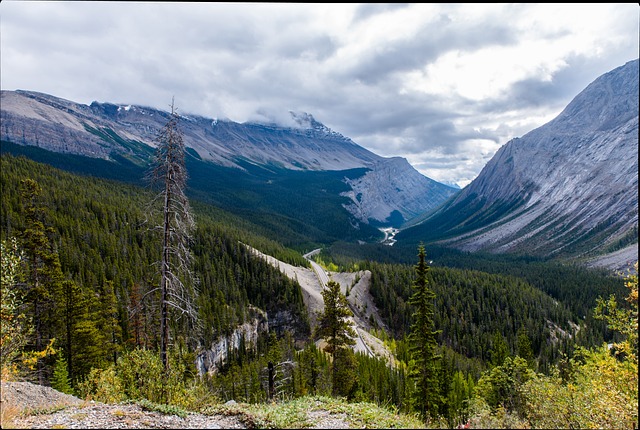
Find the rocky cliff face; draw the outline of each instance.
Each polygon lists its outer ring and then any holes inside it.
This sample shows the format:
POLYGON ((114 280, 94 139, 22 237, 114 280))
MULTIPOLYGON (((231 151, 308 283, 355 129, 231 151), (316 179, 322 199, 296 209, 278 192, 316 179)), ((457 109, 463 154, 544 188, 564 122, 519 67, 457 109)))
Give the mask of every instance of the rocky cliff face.
MULTIPOLYGON (((220 165, 242 169, 242 164, 247 162, 263 166, 273 166, 294 170, 343 170, 368 167, 369 172, 362 180, 346 181, 355 189, 349 195, 354 203, 347 208, 361 221, 373 220, 384 223, 395 213, 395 220, 403 220, 427 211, 440 204, 456 190, 426 178, 404 161, 383 158, 358 145, 348 138, 330 129, 314 119, 312 115, 292 112, 290 122, 286 125, 250 123, 243 124, 191 115, 181 115, 182 120, 180 124, 186 146, 195 151, 200 158, 220 165)), ((94 102, 89 106, 76 103, 41 93, 25 91, 1 91, 2 124, 0 131, 2 140, 22 145, 31 145, 52 151, 108 159, 120 155, 142 166, 147 162, 155 146, 154 140, 168 118, 168 112, 139 106, 129 106, 94 102)))
POLYGON ((366 174, 358 178, 345 180, 352 190, 343 194, 351 199, 351 203, 344 206, 358 219, 365 222, 372 220, 386 222, 399 227, 403 222, 433 209, 460 190, 441 184, 422 175, 416 175, 415 169, 404 158, 394 157, 376 162, 366 174), (423 190, 422 193, 416 195, 416 190, 423 190))
POLYGON ((249 317, 247 321, 235 329, 229 336, 221 338, 199 353, 196 358, 196 366, 200 374, 217 372, 218 368, 222 363, 226 363, 228 355, 230 351, 236 351, 243 347, 249 350, 255 350, 257 348, 258 338, 262 333, 268 333, 269 327, 267 313, 253 306, 249 306, 249 317))
POLYGON ((439 212, 416 231, 425 231, 431 226, 448 224, 440 236, 450 236, 446 243, 467 251, 518 252, 554 257, 564 256, 583 261, 598 260, 615 269, 626 268, 631 261, 637 260, 638 186, 638 131, 639 79, 638 60, 634 60, 598 78, 573 100, 558 117, 547 124, 505 144, 485 167, 477 178, 439 212), (618 255, 614 260, 602 258, 609 254, 618 255))

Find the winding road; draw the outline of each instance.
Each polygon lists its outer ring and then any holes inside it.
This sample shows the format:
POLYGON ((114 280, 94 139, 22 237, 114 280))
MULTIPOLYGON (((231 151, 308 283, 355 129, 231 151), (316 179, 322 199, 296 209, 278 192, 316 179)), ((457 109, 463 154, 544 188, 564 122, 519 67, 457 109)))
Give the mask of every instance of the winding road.
MULTIPOLYGON (((310 262, 310 263, 320 282, 322 289, 326 288, 329 281, 329 277, 325 271, 321 266, 311 259, 311 257, 319 253, 322 249, 316 249, 302 256, 310 262)), ((358 336, 356 340, 356 350, 366 351, 372 358, 374 355, 360 334, 360 330, 353 317, 351 317, 352 324, 355 331, 358 336)), ((351 303, 347 302, 349 307, 355 317, 356 311, 351 303)))

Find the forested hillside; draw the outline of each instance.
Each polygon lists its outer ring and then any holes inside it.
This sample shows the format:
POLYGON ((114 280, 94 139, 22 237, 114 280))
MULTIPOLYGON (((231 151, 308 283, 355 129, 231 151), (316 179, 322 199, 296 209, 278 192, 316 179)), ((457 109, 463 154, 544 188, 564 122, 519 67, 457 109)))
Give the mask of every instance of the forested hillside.
MULTIPOLYGON (((98 294, 112 294, 119 327, 116 344, 152 347, 157 343, 158 329, 155 323, 157 308, 138 302, 158 284, 154 264, 160 257, 160 236, 153 231, 159 221, 150 217, 149 206, 153 196, 149 190, 123 184, 74 175, 37 163, 5 154, 2 158, 2 239, 14 237, 31 228, 24 215, 23 179, 32 179, 42 188, 36 200, 42 211, 42 222, 53 250, 58 256, 64 279, 73 282, 76 293, 90 300, 98 294), (145 327, 143 334, 136 334, 137 324, 145 327)), ((192 347, 209 345, 214 339, 244 322, 249 304, 253 304, 267 311, 287 309, 299 324, 295 329, 298 337, 307 337, 309 329, 299 286, 259 259, 253 258, 241 242, 262 250, 294 264, 309 264, 297 253, 286 249, 277 243, 249 233, 249 225, 212 207, 195 204, 197 228, 193 236, 194 269, 198 272, 203 332, 196 336, 188 332, 180 335, 191 340, 192 347)), ((50 300, 57 304, 63 300, 55 290, 50 300)), ((77 316, 95 318, 97 327, 103 314, 77 316)), ((54 329, 50 336, 59 338, 61 333, 54 329)), ((88 310, 97 310, 97 306, 89 301, 88 310)), ((87 370, 96 364, 89 361, 86 365, 87 370)), ((95 348, 102 347, 97 341, 95 348)), ((84 374, 71 376, 81 378, 84 374)))
MULTIPOLYGON (((261 402, 317 395, 338 395, 350 401, 370 401, 410 413, 419 412, 415 376, 415 354, 409 337, 417 310, 409 303, 416 284, 416 250, 379 246, 336 244, 319 259, 345 269, 371 271, 371 293, 389 331, 373 330, 396 356, 393 367, 381 358, 338 348, 331 356, 313 341, 326 337, 312 333, 299 284, 254 255, 243 244, 294 265, 309 264, 299 253, 260 233, 266 230, 205 202, 191 200, 196 226, 191 239, 199 324, 190 328, 172 321, 168 371, 163 373, 158 352, 160 340, 157 263, 162 245, 155 228, 160 223, 150 206, 154 191, 139 186, 74 174, 5 153, 1 159, 3 271, 3 319, 18 331, 7 332, 3 323, 3 374, 16 374, 92 400, 112 401, 139 400, 198 409, 226 400, 261 402), (230 348, 214 372, 197 377, 196 354, 252 319, 255 306, 269 315, 269 331, 260 334, 256 346, 241 340, 238 349, 230 348), (23 350, 12 348, 6 339, 21 339, 23 350)), ((477 426, 516 425, 545 426, 559 404, 542 404, 553 391, 561 403, 573 394, 566 389, 569 380, 588 397, 598 395, 586 383, 591 380, 596 388, 615 386, 621 394, 609 398, 603 408, 618 411, 619 421, 626 425, 638 419, 627 407, 637 401, 637 391, 627 384, 634 371, 637 385, 637 327, 628 330, 633 313, 622 324, 611 319, 630 308, 621 304, 633 280, 534 261, 505 260, 427 248, 426 286, 434 293, 432 321, 437 333, 432 372, 437 382, 430 393, 435 400, 429 413, 420 417, 431 426, 452 427, 470 420, 477 426), (605 341, 617 344, 618 357, 598 348, 605 341), (593 376, 592 366, 608 366, 611 372, 593 376), (614 293, 617 301, 598 301, 614 293)), ((585 399, 585 410, 594 402, 585 399)))
MULTIPOLYGON (((245 170, 217 165, 202 160, 194 151, 187 149, 185 158, 189 177, 186 192, 190 199, 209 204, 230 214, 259 234, 298 250, 310 250, 322 243, 330 243, 338 239, 355 240, 375 240, 383 235, 372 225, 361 223, 354 227, 349 212, 341 205, 349 202, 348 198, 339 194, 350 189, 342 180, 362 175, 366 169, 362 168, 340 171, 294 171, 275 166, 261 166, 239 161, 245 170)), ((149 186, 145 180, 146 169, 119 154, 114 154, 111 161, 70 154, 57 153, 33 146, 23 146, 2 140, 1 152, 16 156, 23 155, 31 159, 74 173, 126 182, 144 188, 149 186)))

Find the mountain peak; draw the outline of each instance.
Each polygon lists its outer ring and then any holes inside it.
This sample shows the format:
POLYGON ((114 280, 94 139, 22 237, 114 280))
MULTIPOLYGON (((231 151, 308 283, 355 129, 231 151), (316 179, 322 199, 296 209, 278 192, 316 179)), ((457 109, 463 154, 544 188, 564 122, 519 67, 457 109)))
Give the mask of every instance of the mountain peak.
MULTIPOLYGON (((556 118, 501 147, 472 183, 408 235, 422 236, 431 240, 446 237, 449 245, 468 251, 480 250, 501 253, 508 252, 583 261, 603 260, 602 255, 615 255, 607 260, 606 266, 618 271, 637 258, 638 188, 638 174, 639 60, 635 59, 599 77, 578 94, 556 118)), ((404 239, 401 233, 396 239, 404 239)))

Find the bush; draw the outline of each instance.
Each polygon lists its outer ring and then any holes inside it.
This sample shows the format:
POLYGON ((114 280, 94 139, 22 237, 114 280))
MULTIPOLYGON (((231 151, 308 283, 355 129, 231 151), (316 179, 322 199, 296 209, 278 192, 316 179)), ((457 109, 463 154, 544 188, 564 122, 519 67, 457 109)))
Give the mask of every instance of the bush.
POLYGON ((80 396, 86 400, 93 400, 105 403, 117 403, 126 400, 122 382, 116 374, 113 365, 106 369, 101 369, 93 368, 84 380, 78 384, 77 390, 80 396))
POLYGON ((532 427, 541 428, 637 428, 638 418, 638 367, 633 361, 622 361, 611 354, 606 345, 596 350, 578 350, 579 360, 571 359, 572 367, 571 375, 564 381, 556 370, 550 377, 539 375, 525 384, 523 390, 527 400, 528 417, 532 427))
POLYGON ((79 386, 79 390, 84 398, 109 403, 125 401, 147 401, 154 404, 172 405, 191 410, 196 410, 215 402, 215 398, 199 380, 188 376, 189 374, 184 363, 176 359, 170 353, 170 370, 165 374, 159 355, 151 350, 138 348, 123 355, 119 358, 116 366, 112 365, 106 369, 93 369, 88 376, 79 386))

